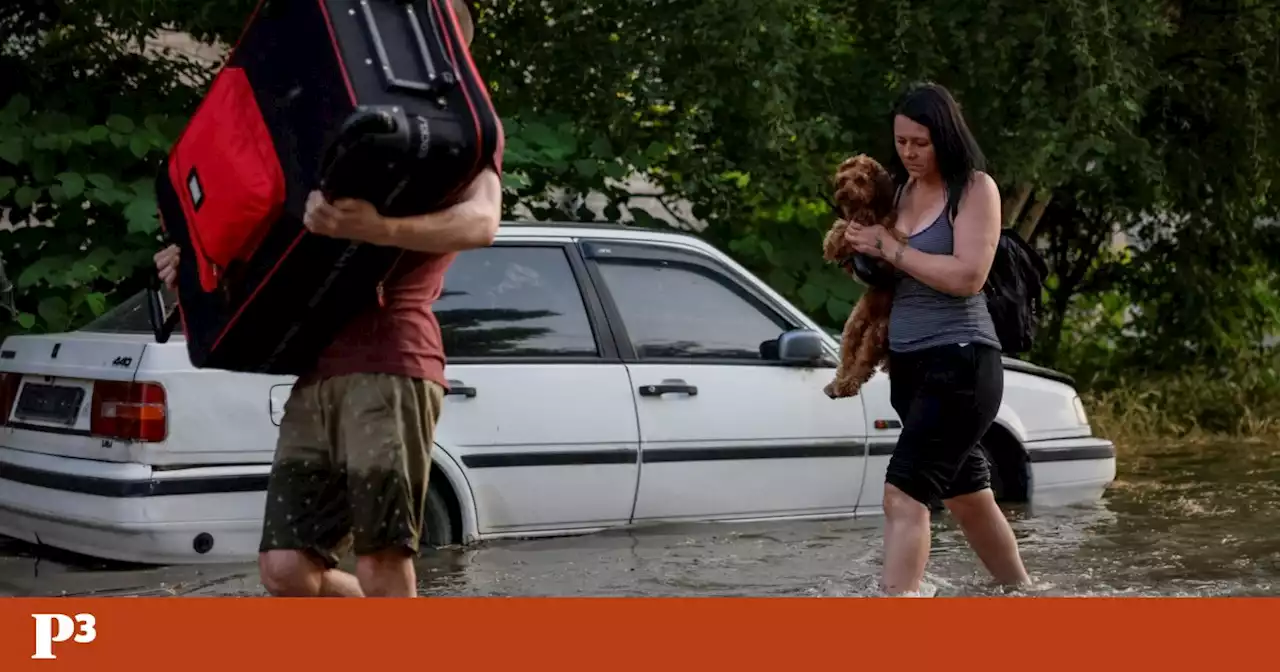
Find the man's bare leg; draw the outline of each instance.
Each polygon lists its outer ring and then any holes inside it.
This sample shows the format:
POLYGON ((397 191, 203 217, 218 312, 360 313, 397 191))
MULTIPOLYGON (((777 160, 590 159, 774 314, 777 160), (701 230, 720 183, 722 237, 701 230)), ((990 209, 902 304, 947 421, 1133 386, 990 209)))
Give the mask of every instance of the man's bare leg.
POLYGON ((1032 583, 1022 562, 1014 533, 1003 512, 996 503, 992 490, 986 489, 977 492, 948 499, 944 503, 961 527, 969 544, 996 581, 1005 586, 1025 586, 1032 583))
POLYGON ((360 556, 357 560, 358 587, 369 597, 417 597, 417 588, 416 575, 412 556, 403 550, 397 549, 390 549, 375 554, 360 556))
POLYGON ((293 550, 272 550, 259 555, 260 580, 271 595, 279 597, 364 597, 359 581, 355 576, 337 569, 327 569, 322 562, 305 552, 293 550))

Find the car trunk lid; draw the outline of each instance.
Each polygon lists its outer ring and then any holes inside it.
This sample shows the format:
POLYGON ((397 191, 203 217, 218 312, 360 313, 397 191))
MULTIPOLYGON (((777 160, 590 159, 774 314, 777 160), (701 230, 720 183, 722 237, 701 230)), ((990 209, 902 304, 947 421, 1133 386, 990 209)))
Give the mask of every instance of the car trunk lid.
POLYGON ((164 388, 134 380, 149 339, 145 335, 79 332, 66 334, 13 336, 0 345, 0 445, 14 449, 62 456, 112 461, 128 461, 128 443, 163 440, 165 432, 164 388))

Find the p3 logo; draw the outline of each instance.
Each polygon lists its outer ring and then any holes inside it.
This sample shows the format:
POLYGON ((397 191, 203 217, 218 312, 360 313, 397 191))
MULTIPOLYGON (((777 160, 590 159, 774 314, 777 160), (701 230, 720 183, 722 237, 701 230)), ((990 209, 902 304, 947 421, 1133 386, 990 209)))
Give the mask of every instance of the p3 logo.
POLYGON ((81 613, 73 616, 65 614, 32 614, 35 624, 35 653, 30 657, 34 660, 53 660, 58 658, 53 652, 53 644, 66 642, 70 640, 77 644, 86 644, 96 640, 96 619, 93 614, 81 613))

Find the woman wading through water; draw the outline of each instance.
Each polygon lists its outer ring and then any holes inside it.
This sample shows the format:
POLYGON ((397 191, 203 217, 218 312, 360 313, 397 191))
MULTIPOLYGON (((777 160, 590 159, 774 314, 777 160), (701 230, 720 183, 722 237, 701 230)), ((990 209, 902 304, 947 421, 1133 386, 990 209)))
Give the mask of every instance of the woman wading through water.
POLYGON ((1008 587, 1030 584, 1012 531, 991 491, 989 465, 977 444, 995 419, 1004 392, 1000 344, 982 290, 995 255, 1001 228, 1000 196, 994 180, 984 172, 985 160, 953 97, 941 86, 926 83, 909 89, 894 107, 893 126, 896 153, 888 166, 897 186, 897 228, 910 238, 905 246, 877 229, 851 225, 845 235, 858 252, 892 263, 897 279, 889 326, 891 403, 904 425, 887 470, 883 504, 886 518, 882 586, 887 594, 919 593, 930 548, 930 501, 941 500, 960 525, 971 547, 995 579, 1008 587))

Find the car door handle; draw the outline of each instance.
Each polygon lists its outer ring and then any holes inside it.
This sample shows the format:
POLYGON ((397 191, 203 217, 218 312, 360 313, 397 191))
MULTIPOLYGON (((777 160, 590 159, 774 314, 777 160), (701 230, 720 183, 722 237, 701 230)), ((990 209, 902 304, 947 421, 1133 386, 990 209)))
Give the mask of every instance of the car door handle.
POLYGON ((469 398, 473 398, 477 396, 477 388, 464 385, 461 381, 453 380, 449 380, 449 389, 446 393, 446 396, 451 396, 460 395, 469 398))
POLYGON ((668 380, 656 385, 643 385, 638 388, 640 395, 646 397, 658 397, 665 394, 676 393, 682 393, 691 396, 695 396, 699 393, 697 387, 689 384, 682 380, 668 380))

